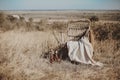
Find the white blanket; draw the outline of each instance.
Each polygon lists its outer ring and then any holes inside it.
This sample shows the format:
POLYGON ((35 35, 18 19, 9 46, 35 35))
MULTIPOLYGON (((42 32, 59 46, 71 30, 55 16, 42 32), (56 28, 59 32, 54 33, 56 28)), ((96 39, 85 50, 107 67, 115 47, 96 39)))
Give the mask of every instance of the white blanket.
POLYGON ((92 59, 93 55, 93 48, 87 37, 83 36, 85 37, 83 37, 78 41, 68 41, 67 44, 68 51, 68 55, 71 61, 74 61, 82 63, 95 65, 102 66, 103 66, 102 63, 96 62, 92 59))

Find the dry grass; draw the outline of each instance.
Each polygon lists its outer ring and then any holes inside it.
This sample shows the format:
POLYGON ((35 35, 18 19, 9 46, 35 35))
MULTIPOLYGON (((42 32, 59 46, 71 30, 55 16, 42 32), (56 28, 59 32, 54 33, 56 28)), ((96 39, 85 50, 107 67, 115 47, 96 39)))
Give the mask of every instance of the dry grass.
MULTIPOLYGON (((100 67, 82 64, 78 64, 78 65, 70 63, 69 61, 63 61, 60 63, 55 62, 54 64, 50 64, 48 59, 44 58, 43 59, 43 54, 47 52, 50 48, 54 48, 59 45, 55 37, 52 32, 52 30, 38 31, 31 29, 30 31, 25 29, 30 29, 25 27, 25 24, 20 23, 18 22, 22 28, 13 29, 11 30, 7 30, 6 32, 0 33, 0 80, 119 80, 120 70, 119 65, 120 67, 120 53, 119 28, 119 24, 113 24, 110 26, 111 24, 100 24, 102 23, 94 24, 92 27, 95 33, 96 40, 95 45, 95 50, 94 59, 101 62, 105 64, 104 67, 100 67), (116 33, 117 31, 117 35, 115 35, 116 33)), ((61 35, 59 32, 55 31, 56 37, 63 43, 67 41, 67 38, 66 33, 63 33, 63 39, 61 39, 61 35)), ((64 24, 55 23, 52 27, 56 29, 59 26, 64 24)), ((59 28, 57 29, 61 29, 63 28, 59 28)), ((16 25, 15 25, 15 26, 19 27, 16 25)))
POLYGON ((78 65, 72 64, 68 61, 63 61, 60 63, 58 63, 50 64, 48 59, 44 59, 41 55, 45 52, 47 52, 49 48, 58 46, 57 42, 51 32, 47 31, 48 32, 38 32, 40 31, 34 32, 36 31, 29 32, 10 31, 3 33, 0 34, 0 78, 3 80, 80 80, 78 79, 85 80, 116 80, 120 79, 118 75, 120 74, 119 72, 120 70, 119 68, 120 64, 119 58, 120 60, 120 53, 119 55, 120 50, 115 50, 115 48, 116 44, 118 43, 112 40, 108 40, 100 42, 101 41, 96 41, 95 51, 94 58, 96 60, 104 63, 105 65, 103 68, 89 65, 80 64, 78 65))

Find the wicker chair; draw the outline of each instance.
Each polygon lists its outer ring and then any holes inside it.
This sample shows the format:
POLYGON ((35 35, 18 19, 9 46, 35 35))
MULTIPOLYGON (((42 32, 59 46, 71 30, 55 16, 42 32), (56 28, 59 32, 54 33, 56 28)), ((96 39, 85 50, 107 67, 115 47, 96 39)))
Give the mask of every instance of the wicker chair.
POLYGON ((90 30, 90 24, 91 24, 90 20, 86 19, 82 19, 77 21, 72 21, 68 23, 67 34, 69 38, 69 40, 79 40, 84 34, 85 36, 86 30, 87 32, 89 28, 90 30))

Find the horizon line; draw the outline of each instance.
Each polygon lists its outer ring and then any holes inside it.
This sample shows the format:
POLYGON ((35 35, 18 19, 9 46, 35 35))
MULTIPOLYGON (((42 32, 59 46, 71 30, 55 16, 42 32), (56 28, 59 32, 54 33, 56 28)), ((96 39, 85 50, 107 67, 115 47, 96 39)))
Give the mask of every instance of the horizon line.
POLYGON ((0 11, 65 11, 76 10, 80 11, 78 10, 85 11, 90 11, 88 10, 93 11, 111 11, 109 10, 115 11, 119 11, 120 9, 0 9, 0 11))

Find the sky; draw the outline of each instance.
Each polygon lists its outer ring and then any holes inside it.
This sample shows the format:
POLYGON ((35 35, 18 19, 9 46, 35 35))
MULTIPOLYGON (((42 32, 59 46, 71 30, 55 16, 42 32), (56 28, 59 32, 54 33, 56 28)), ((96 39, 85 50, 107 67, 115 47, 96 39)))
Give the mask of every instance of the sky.
POLYGON ((98 9, 99 11, 99 9, 102 10, 100 9, 105 10, 103 9, 108 10, 120 10, 120 0, 0 0, 0 10, 50 10, 65 9, 83 9, 81 10, 85 9, 96 10, 98 9))

